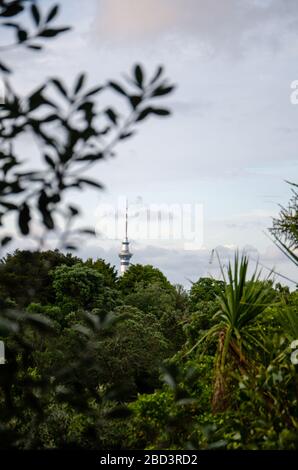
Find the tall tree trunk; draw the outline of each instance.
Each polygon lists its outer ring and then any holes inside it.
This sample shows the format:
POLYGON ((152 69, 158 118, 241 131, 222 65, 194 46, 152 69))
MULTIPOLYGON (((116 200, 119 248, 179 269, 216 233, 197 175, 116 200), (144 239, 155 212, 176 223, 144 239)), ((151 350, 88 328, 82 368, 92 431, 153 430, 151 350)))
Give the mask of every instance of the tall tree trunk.
POLYGON ((218 345, 217 358, 217 362, 215 370, 212 399, 211 404, 213 414, 214 413, 225 411, 228 405, 228 389, 227 378, 225 374, 225 367, 223 361, 223 355, 225 339, 226 334, 224 330, 219 333, 218 345))

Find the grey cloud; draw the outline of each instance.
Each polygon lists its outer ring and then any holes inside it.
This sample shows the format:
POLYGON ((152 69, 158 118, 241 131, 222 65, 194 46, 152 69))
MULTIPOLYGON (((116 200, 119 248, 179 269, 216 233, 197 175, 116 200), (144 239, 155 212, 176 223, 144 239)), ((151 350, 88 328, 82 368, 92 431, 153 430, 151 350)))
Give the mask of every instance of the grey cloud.
MULTIPOLYGON (((217 258, 210 249, 192 250, 181 250, 173 248, 163 248, 159 246, 150 245, 142 247, 135 245, 131 247, 134 254, 132 260, 133 264, 151 264, 159 269, 168 277, 171 282, 181 284, 188 288, 192 285, 190 281, 194 282, 204 276, 212 276, 216 278, 221 278, 221 274, 217 258)), ((269 246, 261 253, 255 246, 247 245, 241 248, 251 258, 250 274, 254 269, 258 260, 265 278, 271 269, 275 267, 275 271, 291 278, 295 279, 295 274, 291 264, 274 245, 269 246)), ((119 246, 116 243, 113 248, 104 250, 101 244, 98 246, 91 244, 89 246, 81 249, 79 254, 84 258, 90 257, 94 258, 98 257, 102 257, 118 268, 119 262, 117 254, 119 246)), ((222 263, 225 267, 230 259, 232 259, 235 253, 235 248, 224 246, 217 246, 216 249, 222 263)), ((287 281, 283 278, 280 278, 276 275, 275 280, 287 285, 287 281)), ((293 283, 288 282, 289 286, 294 287, 293 283)))
POLYGON ((297 2, 292 0, 184 0, 103 0, 98 3, 98 8, 95 25, 99 35, 105 37, 116 40, 127 40, 136 41, 155 37, 159 35, 169 35, 183 32, 196 36, 201 43, 205 44, 208 52, 232 51, 238 54, 244 51, 249 45, 253 44, 259 47, 260 42, 272 48, 279 48, 286 35, 294 33, 298 22, 298 15, 297 2))

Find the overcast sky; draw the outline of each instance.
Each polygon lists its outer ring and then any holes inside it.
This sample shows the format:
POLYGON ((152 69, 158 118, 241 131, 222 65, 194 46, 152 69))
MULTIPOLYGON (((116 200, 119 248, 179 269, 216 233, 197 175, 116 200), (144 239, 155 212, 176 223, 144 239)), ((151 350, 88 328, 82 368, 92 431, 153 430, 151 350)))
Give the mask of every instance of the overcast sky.
MULTIPOLYGON (((177 91, 166 100, 174 115, 167 119, 153 119, 145 122, 137 136, 118 148, 117 158, 97 165, 97 174, 108 189, 100 195, 92 192, 80 197, 88 222, 94 223, 97 204, 117 201, 118 195, 126 195, 131 202, 142 199, 143 203, 186 204, 204 204, 204 240, 201 249, 186 250, 177 242, 132 240, 133 261, 156 265, 174 282, 186 283, 208 273, 217 274, 218 266, 209 263, 211 250, 220 246, 224 257, 237 247, 241 249, 249 246, 255 259, 258 255, 265 265, 295 279, 295 270, 275 248, 266 234, 272 217, 278 213, 278 204, 286 204, 291 194, 285 180, 297 181, 298 107, 290 103, 291 83, 298 78, 298 0, 63 0, 59 23, 72 25, 74 30, 48 43, 46 50, 39 55, 28 52, 12 52, 9 59, 16 71, 15 82, 21 91, 29 91, 47 76, 59 75, 70 82, 79 71, 88 71, 90 84, 102 83, 108 78, 118 78, 138 61, 150 72, 158 65, 163 64, 170 79, 177 84, 177 91)), ((98 238, 80 249, 83 256, 102 257, 117 264, 118 243, 109 243, 98 238)), ((52 4, 47 0, 39 3, 52 4)))

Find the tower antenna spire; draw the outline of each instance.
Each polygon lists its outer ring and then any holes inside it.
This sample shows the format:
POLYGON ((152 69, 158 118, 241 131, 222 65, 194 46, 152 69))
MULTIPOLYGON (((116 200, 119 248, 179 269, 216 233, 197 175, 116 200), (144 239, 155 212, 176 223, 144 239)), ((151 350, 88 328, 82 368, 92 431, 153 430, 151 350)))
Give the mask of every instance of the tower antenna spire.
POLYGON ((126 198, 126 214, 125 218, 126 216, 125 221, 125 239, 128 240, 128 201, 126 198))

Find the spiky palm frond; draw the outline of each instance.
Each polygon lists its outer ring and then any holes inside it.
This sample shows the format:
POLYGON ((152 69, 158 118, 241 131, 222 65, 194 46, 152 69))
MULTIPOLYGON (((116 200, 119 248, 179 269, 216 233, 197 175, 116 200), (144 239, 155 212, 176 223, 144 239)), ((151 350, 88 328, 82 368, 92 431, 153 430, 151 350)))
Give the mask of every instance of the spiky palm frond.
MULTIPOLYGON (((219 309, 214 316, 216 323, 192 348, 189 353, 195 349, 199 344, 209 340, 224 330, 227 342, 233 341, 241 352, 246 349, 254 343, 260 348, 261 343, 260 338, 262 334, 260 329, 256 325, 260 316, 273 301, 273 291, 269 281, 271 273, 263 280, 261 280, 262 271, 256 266, 254 272, 248 280, 248 274, 249 258, 244 254, 240 255, 236 252, 233 263, 229 262, 226 273, 218 256, 220 267, 225 284, 225 288, 217 297, 219 304, 219 309)), ((225 352, 229 346, 223 348, 225 358, 225 352)))
MULTIPOLYGON (((252 334, 252 329, 259 317, 271 303, 273 299, 272 287, 267 281, 270 276, 265 280, 261 280, 261 270, 256 267, 250 279, 248 279, 248 271, 249 261, 248 257, 244 254, 240 257, 238 251, 235 255, 233 264, 229 262, 226 276, 221 267, 222 271, 226 283, 224 291, 218 297, 220 308, 218 315, 218 322, 213 329, 212 333, 213 335, 222 331, 226 332, 228 346, 224 349, 223 364, 224 365, 225 354, 228 350, 231 342, 235 344, 243 356, 243 350, 245 350, 254 342, 254 337, 252 334)), ((256 344, 260 345, 256 333, 256 329, 254 329, 256 344)))
POLYGON ((298 267, 298 259, 297 248, 292 247, 287 245, 276 236, 274 236, 273 242, 288 259, 292 262, 298 267))
POLYGON ((297 193, 298 184, 287 181, 287 183, 291 185, 292 196, 286 208, 282 206, 278 218, 273 218, 273 226, 269 230, 269 231, 273 237, 273 241, 278 248, 298 267, 298 191, 297 193))
POLYGON ((225 290, 217 296, 220 306, 219 310, 216 315, 218 320, 217 324, 212 327, 204 338, 206 340, 212 336, 217 335, 219 339, 215 367, 215 375, 213 399, 213 410, 216 411, 223 409, 227 401, 227 382, 228 378, 226 373, 227 357, 233 361, 234 367, 247 370, 250 366, 250 356, 256 347, 262 347, 262 330, 258 328, 257 321, 271 303, 273 299, 273 293, 272 286, 265 280, 261 280, 261 270, 256 267, 251 277, 248 280, 248 271, 249 259, 244 253, 240 256, 238 252, 235 255, 233 263, 229 262, 226 275, 220 262, 221 269, 225 282, 225 290))

